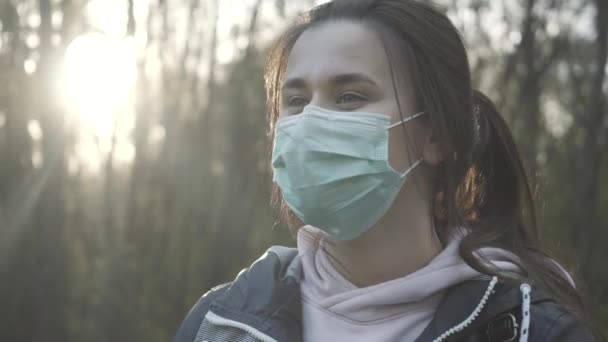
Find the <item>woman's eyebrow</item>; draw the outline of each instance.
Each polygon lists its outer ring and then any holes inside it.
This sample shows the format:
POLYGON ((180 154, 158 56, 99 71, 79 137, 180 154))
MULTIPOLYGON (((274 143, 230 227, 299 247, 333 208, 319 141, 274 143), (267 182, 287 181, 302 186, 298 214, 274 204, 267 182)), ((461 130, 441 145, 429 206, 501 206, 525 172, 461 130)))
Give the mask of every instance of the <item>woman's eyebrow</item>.
MULTIPOLYGON (((339 86, 350 83, 355 83, 359 82, 368 83, 375 86, 376 82, 369 77, 361 73, 350 73, 346 74, 341 74, 335 75, 330 77, 328 81, 330 85, 335 86, 339 86)), ((303 78, 291 78, 284 82, 281 88, 282 90, 289 89, 299 89, 306 88, 307 84, 303 78)))
POLYGON ((299 89, 306 88, 306 82, 301 78, 291 78, 293 79, 289 79, 284 82, 281 88, 282 90, 289 89, 299 89))
POLYGON ((329 78, 329 84, 337 86, 342 85, 350 83, 355 83, 359 82, 368 83, 375 86, 376 82, 369 77, 363 74, 359 73, 351 73, 347 74, 341 74, 333 76, 329 78))

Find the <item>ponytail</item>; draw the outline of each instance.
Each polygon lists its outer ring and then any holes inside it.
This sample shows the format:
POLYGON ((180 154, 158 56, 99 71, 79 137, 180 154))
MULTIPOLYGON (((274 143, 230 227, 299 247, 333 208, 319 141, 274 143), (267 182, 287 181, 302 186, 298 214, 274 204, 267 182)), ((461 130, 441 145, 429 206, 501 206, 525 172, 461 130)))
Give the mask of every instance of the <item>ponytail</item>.
POLYGON ((469 177, 475 177, 476 193, 476 208, 480 218, 487 224, 502 226, 501 233, 517 231, 525 241, 529 241, 535 245, 539 243, 536 225, 535 210, 532 195, 524 167, 507 123, 491 100, 480 91, 473 90, 473 104, 475 140, 472 155, 472 160, 469 177))

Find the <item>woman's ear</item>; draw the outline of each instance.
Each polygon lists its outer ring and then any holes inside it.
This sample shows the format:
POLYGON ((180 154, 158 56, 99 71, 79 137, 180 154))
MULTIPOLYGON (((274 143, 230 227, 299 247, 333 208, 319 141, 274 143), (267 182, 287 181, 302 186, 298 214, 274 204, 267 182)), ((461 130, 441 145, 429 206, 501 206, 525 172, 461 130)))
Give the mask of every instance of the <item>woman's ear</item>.
POLYGON ((440 149, 439 142, 435 138, 433 132, 429 131, 425 138, 422 154, 424 161, 427 165, 433 166, 437 166, 443 161, 443 157, 440 149))

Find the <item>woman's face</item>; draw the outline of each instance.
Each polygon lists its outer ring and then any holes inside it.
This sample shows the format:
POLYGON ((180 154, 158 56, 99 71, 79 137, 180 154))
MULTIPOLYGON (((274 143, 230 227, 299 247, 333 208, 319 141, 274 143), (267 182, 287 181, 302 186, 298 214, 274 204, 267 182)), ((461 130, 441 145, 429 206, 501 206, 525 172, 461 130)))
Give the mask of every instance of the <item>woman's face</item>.
MULTIPOLYGON (((351 112, 363 111, 389 115, 394 123, 400 121, 399 107, 388 61, 382 42, 374 32, 363 24, 345 20, 325 23, 306 30, 298 39, 293 47, 288 60, 285 77, 281 92, 282 96, 280 116, 296 115, 302 112, 305 105, 312 104, 329 110, 351 112)), ((408 140, 401 126, 393 127, 389 132, 389 162, 398 171, 405 171, 421 155, 412 155, 408 158, 407 141, 420 142, 424 139, 421 130, 422 125, 413 120, 406 123, 408 140)), ((415 109, 410 82, 406 80, 397 86, 403 118, 414 115, 415 109)))

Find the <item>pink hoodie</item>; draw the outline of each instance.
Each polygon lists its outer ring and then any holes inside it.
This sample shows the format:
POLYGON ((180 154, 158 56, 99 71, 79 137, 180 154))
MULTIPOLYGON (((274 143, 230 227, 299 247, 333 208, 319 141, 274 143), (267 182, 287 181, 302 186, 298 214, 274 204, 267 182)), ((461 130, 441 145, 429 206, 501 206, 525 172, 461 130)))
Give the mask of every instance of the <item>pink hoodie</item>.
MULTIPOLYGON (((327 341, 336 342, 347 341, 351 342, 364 341, 414 341, 430 322, 446 289, 467 280, 483 276, 464 262, 457 252, 461 238, 454 238, 448 244, 429 264, 405 277, 362 288, 358 288, 346 279, 334 268, 325 251, 323 238, 325 233, 311 226, 305 226, 298 231, 298 251, 302 261, 304 277, 301 284, 303 311, 303 333, 304 341, 322 342, 327 341)), ((502 249, 486 248, 482 250, 485 257, 493 261, 495 265, 504 270, 513 271, 520 270, 513 261, 515 257, 502 249)))

